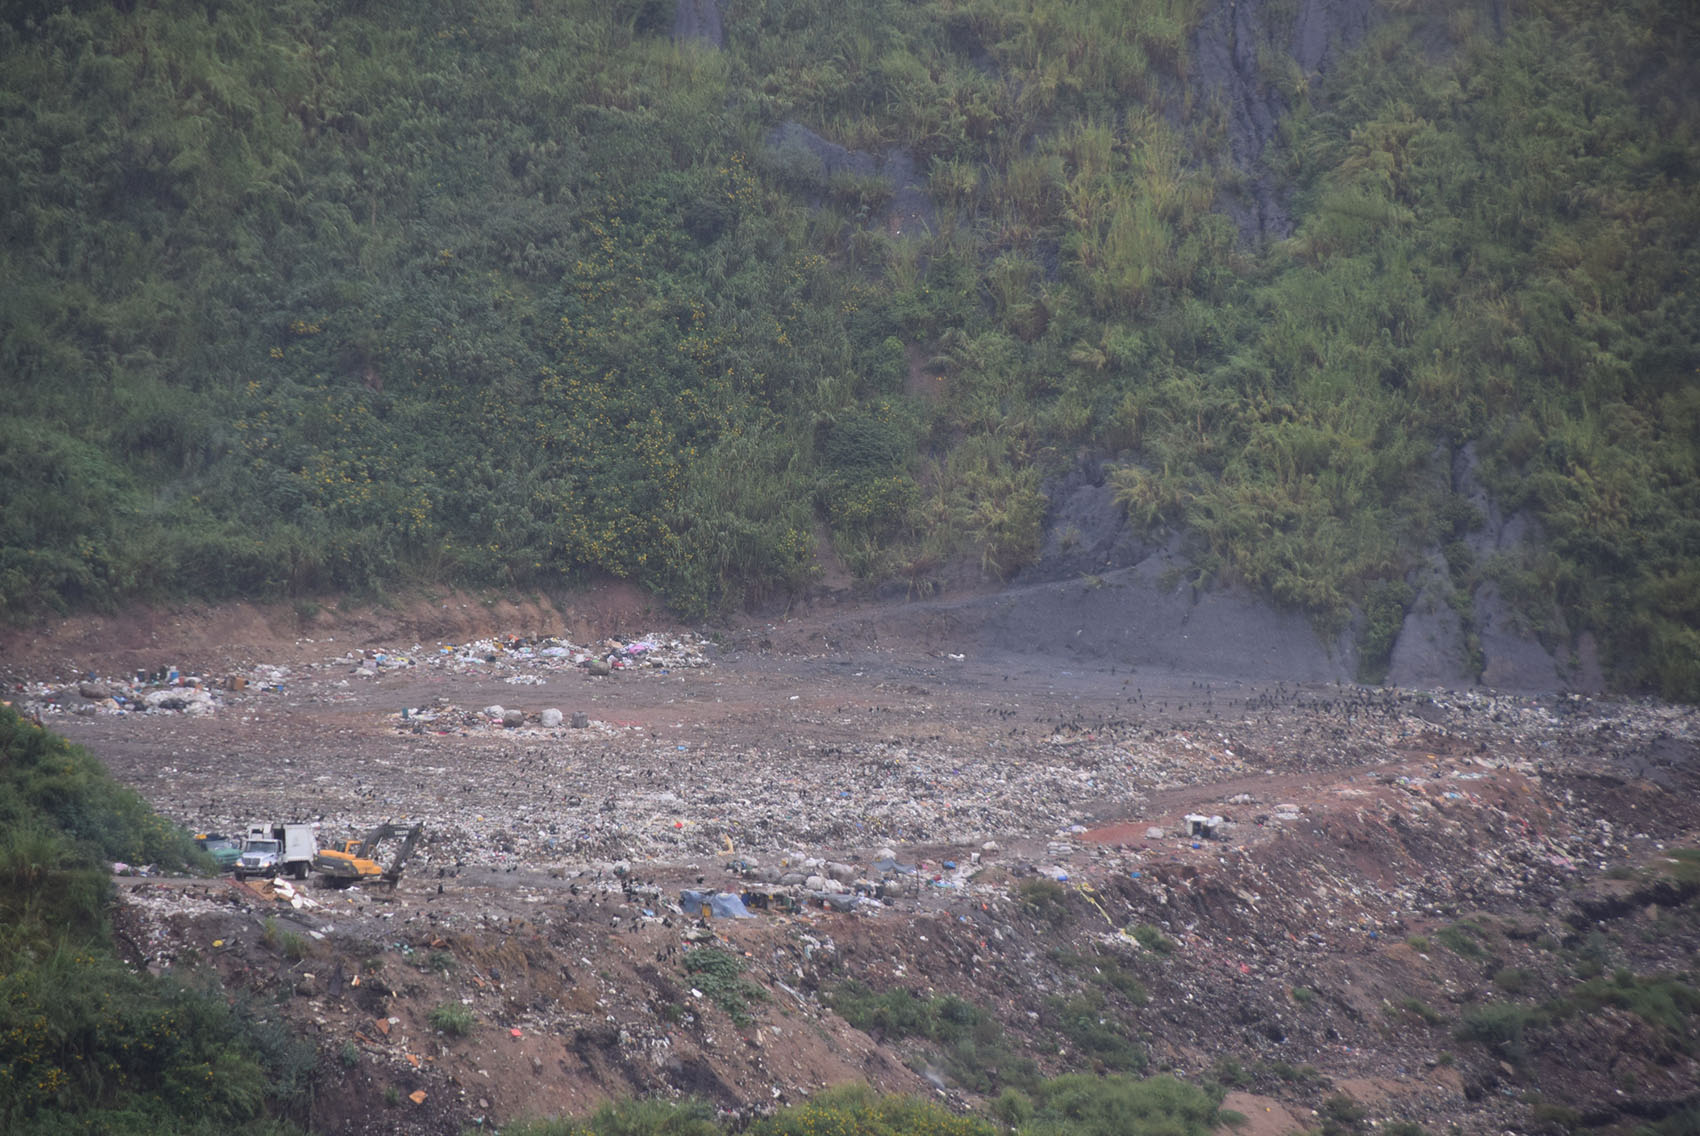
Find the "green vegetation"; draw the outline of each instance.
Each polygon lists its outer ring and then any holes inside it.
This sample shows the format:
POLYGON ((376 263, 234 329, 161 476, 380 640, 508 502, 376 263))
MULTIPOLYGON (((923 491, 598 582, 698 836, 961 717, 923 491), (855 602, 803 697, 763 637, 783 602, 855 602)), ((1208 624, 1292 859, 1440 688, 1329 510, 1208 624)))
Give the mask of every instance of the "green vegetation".
POLYGON ((878 1096, 863 1086, 832 1090, 806 1103, 758 1121, 750 1128, 751 1136, 995 1136, 997 1129, 982 1118, 954 1114, 938 1103, 911 1098, 878 1096))
POLYGON ((1334 1094, 1325 1098, 1319 1111, 1322 1122, 1319 1129, 1321 1136, 1349 1136, 1367 1131, 1368 1111, 1345 1094, 1334 1094))
POLYGON ((1474 960, 1486 958, 1486 952, 1481 942, 1484 932, 1479 924, 1467 920, 1453 923, 1434 932, 1433 940, 1461 957, 1474 960))
POLYGON ((1655 860, 1654 864, 1662 875, 1672 880, 1680 886, 1686 888, 1700 888, 1700 848, 1669 849, 1661 860, 1655 860))
POLYGON ((1604 1006, 1612 1006, 1636 1015, 1666 1038, 1673 1047, 1683 1052, 1693 1052, 1699 1047, 1693 1028, 1700 1015, 1700 990, 1692 976, 1637 975, 1622 969, 1610 979, 1594 979, 1582 983, 1552 1007, 1557 1014, 1592 1012, 1604 1006))
POLYGON ((1425 546, 1443 548, 1455 609, 1491 583, 1562 656, 1591 631, 1620 684, 1700 699, 1700 406, 1698 96, 1686 76, 1683 0, 1529 0, 1496 32, 1476 10, 1403 4, 1325 77, 1267 51, 1263 80, 1287 110, 1270 160, 1298 225, 1291 239, 1248 248, 1218 206, 1247 182, 1230 158, 1228 109, 1189 83, 1198 0, 957 2, 757 0, 741 7, 722 47, 672 42, 664 4, 314 3, 149 4, 16 5, 0 23, 0 355, 9 397, 0 443, 0 615, 174 593, 297 596, 431 580, 535 588, 609 575, 633 579, 690 613, 806 583, 821 532, 856 576, 931 589, 951 562, 1008 575, 1038 554, 1043 477, 1085 453, 1119 457, 1112 484, 1136 526, 1185 530, 1201 577, 1244 580, 1336 631, 1360 610, 1364 677, 1379 678, 1409 594, 1402 580, 1425 546), (1501 508, 1536 520, 1544 542, 1476 563, 1468 540, 1485 520, 1452 484, 1456 456, 1470 455, 1501 508), (826 169, 785 121, 862 152, 912 156, 924 201, 902 216, 890 181, 826 169))
MULTIPOLYGON (((754 1121, 746 1130, 752 1136, 995 1136, 1012 1128, 1024 1136, 1205 1136, 1229 1115, 1218 1110, 1219 1099, 1196 1087, 1168 1077, 1144 1079, 1073 1075, 1038 1083, 1030 1094, 1008 1089, 991 1106, 992 1118, 956 1114, 937 1103, 908 1097, 879 1096, 863 1085, 829 1089, 808 1101, 754 1121)), ((715 1121, 713 1109, 702 1102, 648 1100, 610 1104, 584 1120, 552 1119, 505 1125, 502 1132, 518 1136, 723 1136, 728 1130, 715 1121)))
POLYGON ((945 1074, 976 1093, 989 1093, 1007 1085, 1029 1089, 1040 1080, 1033 1060, 1022 1057, 1009 1045, 1007 1032, 994 1016, 955 995, 918 996, 902 988, 878 993, 861 982, 851 981, 832 989, 826 999, 831 1008, 853 1026, 891 1039, 916 1038, 930 1043, 937 1052, 945 1074))
POLYGON ((1700 1106, 1684 1109, 1649 1125, 1639 1126, 1633 1130, 1635 1136, 1691 1136, 1700 1130, 1700 1106))
POLYGON ((471 1009, 457 1002, 445 1002, 437 1005, 429 1012, 428 1021, 432 1027, 452 1037, 464 1037, 469 1035, 476 1025, 476 1018, 471 1009))
POLYGON ((1107 1003, 1103 995, 1094 991, 1077 997, 1052 999, 1047 1008, 1057 1030, 1099 1071, 1120 1072, 1140 1072, 1147 1066, 1145 1052, 1128 1037, 1129 1021, 1107 1003))
POLYGON ((0 1128, 9 1133, 92 1131, 107 1133, 288 1133, 304 1113, 315 1054, 275 1021, 259 1021, 244 1003, 222 993, 135 972, 116 955, 105 923, 112 859, 182 870, 206 862, 189 839, 149 811, 137 795, 115 783, 89 754, 0 706, 0 1128))
POLYGON ((1415 997, 1406 997, 1396 1004, 1390 1003, 1383 1008, 1389 1018, 1396 1018, 1408 1014, 1431 1026, 1438 1025, 1446 1020, 1443 1014, 1435 1010, 1422 1000, 1415 997))
POLYGON ((1176 943, 1161 932, 1159 928, 1149 924, 1139 924, 1133 928, 1132 933, 1136 941, 1144 948, 1160 955, 1169 955, 1175 950, 1176 943))
POLYGON ((1531 1027, 1544 1024, 1546 1017, 1538 1011, 1525 1006, 1509 1003, 1491 1003, 1465 1010, 1457 1035, 1459 1040, 1477 1042, 1488 1047, 1501 1057, 1514 1063, 1520 1063, 1527 1055, 1526 1036, 1531 1027))
POLYGON ((723 1136, 723 1129, 715 1122, 712 1108, 702 1101, 629 1100, 605 1105, 583 1120, 555 1119, 523 1122, 503 1126, 502 1131, 513 1136, 723 1136))
POLYGON ((1043 922, 1058 926, 1066 922, 1069 916, 1068 889, 1057 881, 1042 877, 1022 881, 1015 890, 1017 902, 1026 913, 1043 922))
POLYGON ((1204 1136, 1221 1120, 1220 1097, 1191 1084, 1168 1077, 1137 1079, 1129 1077, 1094 1077, 1077 1074, 1048 1079, 1032 1093, 1033 1117, 1019 1129, 1026 1136, 1137 1136, 1144 1133, 1170 1133, 1174 1136, 1204 1136))
POLYGON ((268 917, 263 924, 262 941, 269 947, 279 952, 291 961, 299 961, 310 954, 310 948, 307 939, 298 933, 286 930, 279 925, 275 918, 268 917))
MULTIPOLYGON (((1529 1055, 1531 1035, 1569 1017, 1594 1014, 1608 1006, 1638 1017, 1656 1038, 1654 1045, 1666 1052, 1691 1054, 1697 1051, 1695 1025, 1700 1019, 1700 992, 1691 973, 1642 975, 1621 967, 1609 977, 1591 977, 1536 1004, 1516 1002, 1491 1002, 1466 1009, 1457 1032, 1458 1040, 1483 1044, 1500 1058, 1521 1065, 1529 1055)), ((1602 954, 1597 944, 1583 947, 1596 957, 1602 954)))
POLYGON ((1511 994, 1520 994, 1529 990, 1536 977, 1531 971, 1520 967, 1501 967, 1492 974, 1492 982, 1498 989, 1511 994))
POLYGON ((1145 1005, 1147 998, 1147 991, 1135 972, 1133 959, 1123 952, 1111 950, 1096 951, 1089 954, 1082 954, 1060 948, 1049 953, 1049 958, 1058 968, 1075 974, 1091 985, 1099 988, 1106 993, 1115 992, 1133 1006, 1145 1005))
POLYGON ((698 947, 684 955, 684 968, 705 997, 723 1010, 739 1025, 748 1025, 752 1020, 749 1010, 750 1004, 764 1000, 766 996, 761 989, 741 977, 746 964, 739 957, 718 947, 698 947))

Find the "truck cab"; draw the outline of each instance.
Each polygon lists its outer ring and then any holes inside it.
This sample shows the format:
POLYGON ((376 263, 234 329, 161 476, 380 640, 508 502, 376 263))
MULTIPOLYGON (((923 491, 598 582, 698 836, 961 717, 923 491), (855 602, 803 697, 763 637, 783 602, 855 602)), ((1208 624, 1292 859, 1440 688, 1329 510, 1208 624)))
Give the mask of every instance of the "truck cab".
POLYGON ((211 856, 221 871, 230 871, 240 858, 242 850, 240 841, 215 833, 197 833, 194 838, 196 845, 211 856))
POLYGON ((280 840, 268 837, 251 837, 244 842, 241 854, 233 870, 238 880, 249 875, 277 876, 282 846, 280 840))
POLYGON ((304 880, 318 850, 316 833, 313 825, 304 823, 258 824, 250 826, 242 848, 242 855, 233 868, 238 879, 250 875, 274 876, 285 874, 304 880))

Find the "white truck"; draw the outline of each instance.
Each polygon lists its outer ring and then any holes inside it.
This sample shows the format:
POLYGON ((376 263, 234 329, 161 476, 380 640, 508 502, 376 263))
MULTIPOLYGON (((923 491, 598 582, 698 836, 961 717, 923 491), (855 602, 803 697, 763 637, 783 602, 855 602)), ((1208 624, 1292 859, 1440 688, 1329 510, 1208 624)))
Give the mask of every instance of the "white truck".
POLYGON ((233 869, 237 879, 252 875, 274 877, 280 874, 290 875, 297 879, 305 879, 318 850, 314 825, 307 823, 251 824, 243 843, 242 852, 233 869))

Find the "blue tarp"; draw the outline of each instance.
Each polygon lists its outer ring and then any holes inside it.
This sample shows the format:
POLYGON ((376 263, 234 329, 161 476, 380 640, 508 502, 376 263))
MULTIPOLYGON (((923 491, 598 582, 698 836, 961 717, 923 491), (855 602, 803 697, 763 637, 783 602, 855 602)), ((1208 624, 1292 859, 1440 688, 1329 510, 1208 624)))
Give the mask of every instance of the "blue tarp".
POLYGON ((680 905, 687 916, 701 915, 718 918, 756 918, 745 905, 739 895, 730 892, 712 893, 687 889, 680 892, 680 905))

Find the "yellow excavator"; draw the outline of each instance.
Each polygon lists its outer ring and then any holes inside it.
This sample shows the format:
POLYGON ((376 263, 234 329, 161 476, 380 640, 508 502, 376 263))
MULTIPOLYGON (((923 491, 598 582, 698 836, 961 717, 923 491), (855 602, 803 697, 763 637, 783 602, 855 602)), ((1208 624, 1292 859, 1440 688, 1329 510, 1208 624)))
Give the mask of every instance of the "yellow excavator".
POLYGON ((399 881, 405 864, 412 853, 422 832, 423 823, 416 823, 405 831, 405 839, 399 852, 387 869, 375 859, 377 847, 382 841, 403 835, 403 828, 387 822, 378 826, 362 838, 347 840, 341 849, 321 849, 314 858, 313 867, 332 887, 346 887, 355 883, 381 880, 388 883, 392 890, 399 881))

